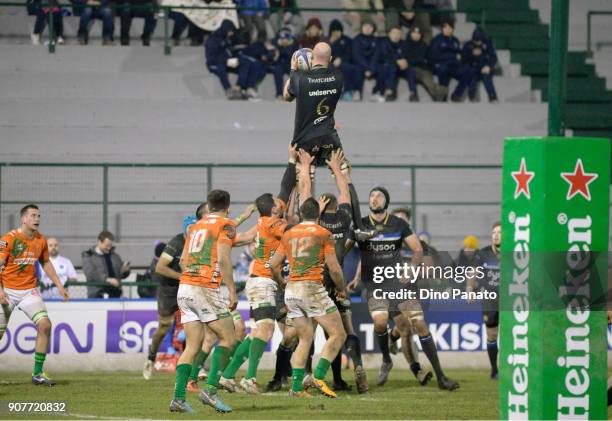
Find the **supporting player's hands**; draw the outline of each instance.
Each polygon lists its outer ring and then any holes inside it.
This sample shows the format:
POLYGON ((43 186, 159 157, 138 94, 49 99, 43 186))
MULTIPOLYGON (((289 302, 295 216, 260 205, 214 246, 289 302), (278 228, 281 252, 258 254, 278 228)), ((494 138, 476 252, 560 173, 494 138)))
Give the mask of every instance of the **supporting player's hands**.
POLYGON ((297 51, 292 55, 290 69, 292 71, 296 71, 298 70, 297 59, 297 51))
POLYGON ((348 295, 346 290, 347 289, 343 288, 342 289, 336 288, 335 293, 336 297, 339 301, 347 299, 348 295))
POLYGON ((345 159, 343 151, 341 149, 337 149, 333 151, 332 150, 330 157, 330 159, 326 160, 326 163, 330 168, 333 172, 341 172, 341 166, 345 159))
POLYGON ((298 153, 299 160, 305 170, 306 168, 309 172, 309 168, 313 161, 314 161, 314 157, 308 153, 308 152, 303 149, 300 149, 298 153))
POLYGON ((295 163, 297 161, 298 157, 298 155, 297 144, 290 143, 288 147, 289 157, 289 162, 295 163))
POLYGON ((1 287, 0 289, 0 305, 8 305, 8 297, 5 292, 1 287))
POLYGON ((320 213, 321 215, 325 210, 330 201, 330 199, 329 197, 321 196, 318 201, 320 213))

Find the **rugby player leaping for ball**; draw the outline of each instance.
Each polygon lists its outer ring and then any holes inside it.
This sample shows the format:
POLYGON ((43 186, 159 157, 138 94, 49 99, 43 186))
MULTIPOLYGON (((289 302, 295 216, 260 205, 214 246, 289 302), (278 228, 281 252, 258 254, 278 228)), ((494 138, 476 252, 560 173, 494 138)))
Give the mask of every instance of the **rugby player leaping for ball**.
POLYGON ((333 150, 343 148, 335 127, 334 113, 338 102, 342 94, 343 82, 343 76, 341 72, 329 67, 331 59, 331 46, 323 41, 315 45, 312 55, 311 66, 309 70, 298 71, 297 58, 295 53, 291 59, 291 75, 284 88, 284 99, 290 102, 297 98, 294 133, 291 144, 304 150, 314 157, 314 164, 311 168, 311 177, 314 177, 314 166, 323 166, 333 150))

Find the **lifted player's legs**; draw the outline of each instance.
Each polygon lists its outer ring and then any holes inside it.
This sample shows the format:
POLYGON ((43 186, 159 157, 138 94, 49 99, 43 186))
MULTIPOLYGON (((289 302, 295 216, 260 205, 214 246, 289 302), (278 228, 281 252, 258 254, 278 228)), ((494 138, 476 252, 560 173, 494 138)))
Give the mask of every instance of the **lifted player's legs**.
POLYGON ((355 334, 352 317, 352 312, 349 307, 340 313, 345 331, 347 335, 345 346, 354 364, 354 374, 358 392, 363 393, 367 392, 369 388, 367 381, 366 373, 363 366, 360 343, 359 337, 355 334))

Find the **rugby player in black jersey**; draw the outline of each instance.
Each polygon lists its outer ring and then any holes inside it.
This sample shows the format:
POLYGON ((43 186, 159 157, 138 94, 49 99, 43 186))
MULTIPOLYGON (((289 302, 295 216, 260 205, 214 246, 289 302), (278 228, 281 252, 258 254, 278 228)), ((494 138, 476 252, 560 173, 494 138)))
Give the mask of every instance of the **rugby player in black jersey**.
MULTIPOLYGON (((501 241, 501 221, 493 223, 491 236, 492 244, 477 251, 475 266, 483 266, 484 274, 483 279, 477 280, 473 278, 468 279, 466 289, 469 292, 476 290, 492 292, 499 298, 500 268, 500 256, 499 256, 501 241)), ((498 379, 498 369, 497 362, 498 350, 499 310, 499 299, 486 299, 481 301, 484 322, 486 326, 487 344, 487 350, 491 366, 490 378, 494 380, 498 379)))
POLYGON ((296 100, 296 107, 294 131, 292 142, 299 149, 303 149, 314 157, 314 164, 311 168, 311 176, 314 176, 314 166, 323 166, 333 150, 341 149, 341 144, 336 128, 334 116, 337 104, 342 94, 343 84, 343 74, 338 70, 330 67, 331 55, 331 48, 328 43, 320 42, 313 48, 311 69, 298 71, 296 55, 292 56, 291 67, 291 75, 285 86, 283 98, 288 102, 296 100))
MULTIPOLYGON (((364 230, 372 232, 370 237, 357 236, 357 241, 361 254, 361 277, 365 282, 368 299, 368 307, 374 322, 374 329, 383 355, 388 355, 389 342, 387 329, 389 316, 401 323, 401 314, 409 318, 419 336, 422 348, 435 371, 439 388, 447 390, 453 390, 459 387, 458 383, 446 377, 441 368, 435 344, 424 319, 422 308, 417 299, 397 300, 375 297, 374 291, 385 292, 397 292, 406 287, 406 279, 399 279, 395 277, 384 279, 382 283, 374 283, 376 268, 383 268, 394 267, 398 264, 402 264, 401 248, 404 243, 413 251, 412 262, 413 266, 420 264, 423 254, 423 249, 417 237, 412 231, 408 223, 387 211, 390 201, 390 195, 384 187, 376 187, 371 190, 369 200, 370 214, 359 222, 364 230)), ((381 371, 388 370, 393 366, 390 358, 382 364, 381 371)))

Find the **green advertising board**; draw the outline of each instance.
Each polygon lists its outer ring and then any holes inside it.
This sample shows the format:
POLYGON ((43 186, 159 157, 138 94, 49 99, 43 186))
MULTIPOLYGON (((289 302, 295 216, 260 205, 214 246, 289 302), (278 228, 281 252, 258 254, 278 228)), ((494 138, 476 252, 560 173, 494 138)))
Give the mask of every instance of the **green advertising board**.
POLYGON ((610 141, 606 139, 546 137, 506 139, 504 148, 502 194, 502 242, 500 300, 500 411, 501 419, 607 419, 607 319, 605 298, 607 287, 610 187, 610 141))

